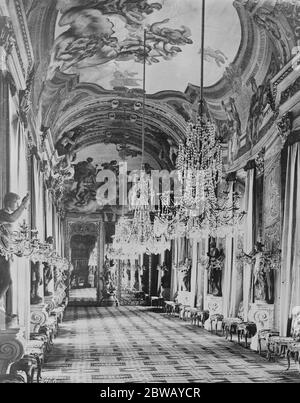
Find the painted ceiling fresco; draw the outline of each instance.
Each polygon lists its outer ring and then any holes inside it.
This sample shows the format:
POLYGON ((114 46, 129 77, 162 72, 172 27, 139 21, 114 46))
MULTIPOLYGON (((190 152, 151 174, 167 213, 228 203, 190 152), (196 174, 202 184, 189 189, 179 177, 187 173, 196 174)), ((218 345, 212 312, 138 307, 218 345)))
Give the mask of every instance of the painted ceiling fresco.
MULTIPOLYGON (((146 87, 148 94, 170 89, 184 92, 188 83, 198 84, 200 79, 200 42, 201 0, 117 0, 58 0, 57 4, 58 14, 55 43, 52 52, 51 61, 48 73, 48 79, 52 78, 56 70, 69 74, 80 73, 80 82, 93 82, 108 90, 120 87, 142 88, 143 30, 147 30, 147 78, 146 87)), ((241 39, 241 31, 240 22, 232 0, 208 0, 207 4, 206 25, 205 66, 205 86, 212 85, 220 79, 237 54, 241 39), (226 27, 226 40, 224 40, 224 27, 226 27)))
MULTIPOLYGON (((117 178, 119 174, 119 162, 126 162, 128 172, 132 172, 140 169, 142 160, 140 148, 124 143, 118 144, 105 144, 101 143, 88 146, 76 153, 71 165, 72 167, 72 178, 65 183, 65 188, 64 201, 65 207, 69 210, 81 212, 94 212, 99 209, 99 201, 97 193, 97 189, 103 184, 103 180, 102 173, 106 170, 114 172, 117 178)), ((146 161, 145 166, 146 171, 155 169, 159 170, 160 168, 155 159, 146 152, 145 157, 146 161)), ((109 200, 105 198, 104 206, 108 204, 109 200)))

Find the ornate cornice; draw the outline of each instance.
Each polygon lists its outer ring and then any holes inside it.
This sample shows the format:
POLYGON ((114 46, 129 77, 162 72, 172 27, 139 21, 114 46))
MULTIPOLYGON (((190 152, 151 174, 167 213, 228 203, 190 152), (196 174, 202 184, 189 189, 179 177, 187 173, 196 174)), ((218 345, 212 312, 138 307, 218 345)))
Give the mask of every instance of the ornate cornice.
POLYGON ((284 104, 284 103, 296 94, 299 94, 300 88, 300 77, 298 77, 292 84, 281 93, 280 101, 280 105, 284 104))

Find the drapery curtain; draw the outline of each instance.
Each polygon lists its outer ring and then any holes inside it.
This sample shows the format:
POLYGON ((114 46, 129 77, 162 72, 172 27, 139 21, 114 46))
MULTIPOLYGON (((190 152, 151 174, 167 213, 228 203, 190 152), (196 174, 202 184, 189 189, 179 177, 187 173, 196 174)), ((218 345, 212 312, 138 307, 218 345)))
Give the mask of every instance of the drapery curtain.
POLYGON ((198 268, 198 243, 196 239, 193 239, 192 246, 192 261, 191 280, 190 279, 191 286, 191 290, 192 296, 191 300, 193 301, 193 306, 195 306, 197 298, 197 280, 198 272, 197 274, 198 268))
POLYGON ((186 247, 186 242, 185 238, 174 239, 174 262, 175 268, 174 266, 172 267, 171 284, 171 297, 173 298, 175 294, 178 290, 178 284, 179 286, 178 279, 178 269, 177 271, 178 264, 184 262, 185 251, 186 247))
POLYGON ((173 241, 172 239, 172 250, 173 254, 172 259, 171 278, 171 289, 170 291, 171 299, 173 299, 175 294, 177 291, 177 272, 176 268, 178 260, 178 239, 174 239, 173 241))
POLYGON ((231 292, 230 300, 229 313, 229 317, 236 317, 239 309, 239 305, 243 298, 243 279, 241 267, 242 264, 237 261, 236 256, 238 252, 239 244, 241 235, 239 234, 237 230, 233 239, 233 248, 232 269, 231 292))
MULTIPOLYGON (((18 194, 22 199, 28 191, 28 167, 26 142, 24 128, 17 114, 15 104, 13 98, 10 98, 10 125, 9 148, 9 191, 18 194)), ((30 271, 28 259, 15 257, 13 262, 11 262, 11 273, 13 283, 10 292, 9 311, 18 315, 20 326, 26 328, 26 337, 29 333, 30 297, 30 271)), ((25 219, 28 223, 29 214, 26 210, 18 221, 14 225, 16 231, 25 219)))
MULTIPOLYGON (((244 250, 246 254, 250 254, 253 249, 254 239, 253 224, 254 226, 254 184, 255 170, 250 168, 247 172, 246 184, 245 193, 245 206, 247 214, 246 216, 244 232, 245 236, 244 246, 244 250)), ((243 293, 244 315, 244 320, 248 319, 249 304, 252 302, 252 264, 245 263, 243 271, 243 293)))
POLYGON ((300 144, 299 142, 289 146, 288 153, 286 177, 284 213, 282 237, 282 253, 281 276, 280 311, 280 332, 282 336, 286 336, 288 331, 288 319, 291 318, 291 312, 294 306, 300 306, 300 144))
POLYGON ((32 225, 34 229, 38 230, 40 240, 44 240, 45 234, 45 229, 44 220, 45 214, 44 209, 43 188, 43 184, 42 180, 40 176, 39 164, 35 157, 32 160, 32 193, 31 197, 32 209, 32 225))
POLYGON ((206 263, 208 248, 208 237, 198 240, 198 250, 197 254, 198 258, 197 267, 196 290, 196 306, 203 310, 204 307, 204 298, 206 294, 207 290, 207 283, 206 285, 207 277, 206 263))
POLYGON ((222 290, 223 300, 223 315, 228 318, 230 311, 230 304, 232 293, 233 290, 231 289, 232 283, 232 266, 233 258, 232 260, 233 246, 233 239, 231 235, 227 235, 226 237, 225 246, 225 262, 223 282, 222 290))
POLYGON ((50 191, 46 190, 45 196, 45 200, 46 218, 46 227, 45 231, 46 233, 46 237, 53 236, 53 209, 50 197, 49 192, 50 191))
MULTIPOLYGON (((228 318, 229 312, 231 295, 232 273, 233 238, 232 234, 227 234, 225 241, 225 261, 223 277, 222 281, 223 281, 222 289, 223 301, 223 315, 228 318)), ((229 197, 231 201, 233 198, 233 182, 229 182, 229 197)))

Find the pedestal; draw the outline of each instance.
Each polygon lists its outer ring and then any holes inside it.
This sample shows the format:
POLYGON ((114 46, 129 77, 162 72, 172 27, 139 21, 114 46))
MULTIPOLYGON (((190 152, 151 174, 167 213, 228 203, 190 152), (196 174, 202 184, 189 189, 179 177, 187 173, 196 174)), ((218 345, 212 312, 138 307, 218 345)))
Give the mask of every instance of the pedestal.
MULTIPOLYGON (((204 300, 204 310, 208 310, 210 315, 211 316, 217 314, 222 314, 223 312, 223 297, 218 297, 211 295, 207 295, 204 300)), ((210 321, 209 319, 205 322, 204 327, 205 329, 210 331, 210 321)))
POLYGON ((48 314, 46 310, 46 306, 45 304, 42 304, 38 305, 31 305, 30 326, 30 332, 33 333, 38 333, 41 326, 45 325, 47 321, 48 317, 48 314))
POLYGON ((15 362, 20 360, 23 356, 25 351, 26 342, 23 336, 24 331, 19 328, 17 329, 1 330, 0 335, 0 375, 6 375, 8 369, 11 364, 15 362))
POLYGON ((248 313, 248 319, 256 324, 257 328, 257 333, 252 339, 250 347, 253 350, 258 351, 258 331, 263 329, 267 329, 274 330, 274 304, 268 304, 265 302, 256 302, 250 305, 250 309, 248 313))

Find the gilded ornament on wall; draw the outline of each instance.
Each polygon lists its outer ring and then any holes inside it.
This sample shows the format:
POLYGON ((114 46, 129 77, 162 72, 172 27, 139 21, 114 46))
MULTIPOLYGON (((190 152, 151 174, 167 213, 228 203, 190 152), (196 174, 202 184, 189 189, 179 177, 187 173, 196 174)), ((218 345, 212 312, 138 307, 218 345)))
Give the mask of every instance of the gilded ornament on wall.
POLYGON ((273 224, 280 218, 281 202, 281 197, 280 190, 281 186, 280 182, 281 178, 280 172, 280 168, 279 164, 273 168, 269 174, 265 178, 265 224, 266 228, 273 224))

